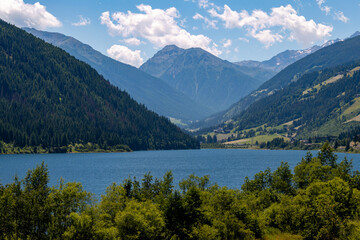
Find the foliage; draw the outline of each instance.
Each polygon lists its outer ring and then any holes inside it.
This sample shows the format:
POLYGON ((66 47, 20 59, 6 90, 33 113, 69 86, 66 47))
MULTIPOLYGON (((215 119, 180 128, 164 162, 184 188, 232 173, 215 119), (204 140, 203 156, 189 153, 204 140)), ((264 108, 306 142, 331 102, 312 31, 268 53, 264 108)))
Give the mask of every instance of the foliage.
POLYGON ((0 185, 0 239, 7 239, 358 239, 360 231, 360 171, 352 172, 352 162, 345 159, 339 163, 329 144, 325 144, 315 158, 309 152, 295 168, 292 174, 288 163, 282 162, 275 171, 267 169, 254 175, 253 179, 246 178, 242 190, 232 189, 211 184, 208 176, 200 177, 192 175, 180 182, 179 188, 174 188, 172 172, 167 172, 162 179, 154 178, 149 172, 139 181, 135 178, 124 179, 123 183, 110 185, 99 202, 95 202, 90 194, 83 190, 80 183, 65 183, 61 179, 58 186, 50 187, 47 167, 43 164, 30 171, 23 180, 14 179, 13 183, 4 186, 0 185))
MULTIPOLYGON (((113 86, 88 65, 72 57, 64 51, 49 44, 19 29, 0 20, 0 140, 17 148, 25 149, 30 146, 30 152, 37 152, 37 149, 44 149, 48 152, 65 152, 70 150, 79 151, 97 149, 113 151, 119 150, 172 149, 199 148, 198 142, 188 136, 164 117, 159 116, 132 100, 128 94, 113 86)), ((12 152, 1 146, 0 146, 1 152, 12 152)))

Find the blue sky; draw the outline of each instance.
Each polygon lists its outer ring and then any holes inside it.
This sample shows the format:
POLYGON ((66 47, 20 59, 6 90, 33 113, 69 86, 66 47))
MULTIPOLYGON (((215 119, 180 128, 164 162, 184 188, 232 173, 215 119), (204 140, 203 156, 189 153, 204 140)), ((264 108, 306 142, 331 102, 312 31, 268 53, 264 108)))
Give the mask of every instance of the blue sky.
POLYGON ((74 37, 106 55, 123 62, 138 66, 152 56, 165 45, 174 44, 183 48, 200 47, 228 61, 255 60, 266 60, 287 49, 303 49, 316 44, 321 44, 328 40, 339 38, 344 39, 360 29, 360 0, 348 0, 344 1, 334 0, 251 0, 233 0, 227 1, 209 0, 71 0, 56 1, 52 0, 0 0, 0 18, 19 26, 33 27, 42 30, 58 32, 74 37))

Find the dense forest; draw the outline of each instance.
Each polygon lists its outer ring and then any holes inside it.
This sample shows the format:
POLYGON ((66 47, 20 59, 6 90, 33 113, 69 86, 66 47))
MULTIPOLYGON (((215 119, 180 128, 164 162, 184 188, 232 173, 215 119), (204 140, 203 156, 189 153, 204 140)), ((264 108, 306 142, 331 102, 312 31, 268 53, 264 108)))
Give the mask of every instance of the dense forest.
POLYGON ((184 133, 167 119, 147 110, 144 106, 137 103, 126 93, 113 86, 88 65, 72 57, 68 53, 41 40, 26 32, 0 20, 0 152, 6 152, 5 146, 24 148, 31 146, 30 151, 35 152, 39 149, 44 149, 49 152, 54 151, 69 151, 70 147, 79 144, 86 146, 90 144, 92 148, 125 150, 129 147, 133 150, 198 148, 199 144, 195 140, 184 133))
POLYGON ((327 142, 315 158, 309 152, 295 168, 292 173, 288 164, 283 162, 276 170, 267 169, 256 174, 252 179, 246 178, 241 189, 230 189, 210 183, 209 176, 199 177, 192 175, 180 182, 178 187, 174 187, 172 172, 167 172, 161 180, 146 173, 141 181, 130 177, 119 184, 115 183, 107 188, 106 192, 99 201, 95 200, 91 193, 85 191, 80 183, 66 183, 61 179, 58 186, 48 187, 49 173, 44 163, 33 170, 29 170, 25 178, 21 180, 15 178, 14 182, 0 187, 0 239, 7 239, 205 239, 335 239, 357 239, 360 234, 360 172, 352 170, 352 161, 345 159, 340 162, 327 142))

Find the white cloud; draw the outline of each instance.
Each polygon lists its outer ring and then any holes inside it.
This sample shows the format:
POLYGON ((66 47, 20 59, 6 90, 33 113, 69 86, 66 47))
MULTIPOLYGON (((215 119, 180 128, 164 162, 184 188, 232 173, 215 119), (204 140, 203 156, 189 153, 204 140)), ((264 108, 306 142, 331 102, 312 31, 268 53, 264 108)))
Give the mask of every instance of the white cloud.
POLYGON ((316 1, 319 6, 323 5, 326 1, 327 0, 316 0, 316 1))
POLYGON ((326 13, 326 15, 329 15, 331 11, 331 7, 327 6, 322 6, 320 9, 326 13))
POLYGON ((275 33, 275 34, 270 31, 272 30, 266 29, 268 30, 263 30, 256 32, 257 31, 253 31, 250 33, 252 37, 253 37, 265 45, 266 48, 270 47, 272 45, 276 42, 282 42, 283 36, 279 35, 281 34, 275 33))
POLYGON ((232 45, 232 41, 229 39, 228 39, 224 41, 223 46, 224 48, 228 48, 232 45))
POLYGON ((208 28, 218 29, 216 25, 218 21, 214 20, 211 20, 206 17, 205 17, 198 13, 196 13, 193 17, 194 20, 204 20, 205 23, 208 28))
MULTIPOLYGON (((334 10, 336 11, 333 11, 333 14, 331 14, 334 18, 334 19, 339 20, 345 23, 347 23, 349 20, 350 19, 346 17, 343 12, 334 10)), ((326 15, 328 15, 331 13, 332 7, 330 7, 326 5, 324 5, 326 2, 326 0, 316 0, 316 1, 318 5, 321 10, 322 11, 326 13, 326 15)))
POLYGON ((91 22, 89 18, 85 17, 84 17, 80 15, 79 17, 79 21, 75 23, 72 23, 73 26, 85 26, 90 24, 91 22))
POLYGON ((143 64, 143 59, 141 56, 141 52, 142 51, 138 50, 133 51, 125 46, 119 45, 114 45, 107 49, 107 51, 108 55, 112 58, 116 60, 121 62, 126 63, 133 66, 138 67, 143 64))
POLYGON ((324 7, 324 5, 326 2, 326 0, 316 0, 317 3, 321 11, 325 12, 327 16, 328 14, 329 16, 329 14, 331 11, 331 7, 330 7, 326 5, 324 7))
POLYGON ((345 23, 347 23, 349 20, 350 19, 345 16, 344 17, 344 13, 340 11, 339 11, 335 13, 335 19, 339 20, 345 23))
POLYGON ((1 0, 0 9, 0 18, 6 21, 16 25, 20 27, 35 27, 41 30, 45 29, 48 27, 59 27, 63 24, 54 16, 46 10, 46 7, 38 2, 34 4, 27 4, 22 0, 1 0))
MULTIPOLYGON (((199 8, 201 8, 206 9, 210 7, 218 9, 220 8, 213 3, 208 0, 192 0, 193 3, 197 3, 199 8)), ((190 0, 186 0, 184 1, 188 1, 190 0)))
POLYGON ((239 37, 238 40, 248 43, 249 43, 249 39, 241 37, 239 37))
POLYGON ((113 35, 119 35, 126 38, 128 37, 143 38, 158 47, 162 47, 167 45, 174 44, 182 48, 200 47, 216 55, 222 54, 220 52, 210 38, 201 34, 199 35, 193 35, 188 32, 177 24, 176 19, 181 18, 176 8, 172 7, 165 10, 159 9, 152 9, 152 6, 142 4, 137 6, 138 10, 143 13, 133 13, 129 10, 127 13, 119 12, 114 13, 110 16, 110 12, 103 12, 100 18, 102 24, 106 25, 110 34, 113 35))
POLYGON ((143 43, 143 42, 136 38, 126 38, 128 39, 124 39, 120 41, 127 43, 129 45, 138 46, 143 43))
POLYGON ((304 16, 299 16, 291 5, 283 6, 271 9, 271 13, 269 14, 261 10, 254 10, 250 15, 245 9, 240 12, 234 11, 228 6, 224 4, 224 9, 223 13, 219 13, 214 9, 209 10, 210 15, 220 19, 223 21, 226 28, 244 28, 248 30, 248 35, 255 38, 268 47, 277 42, 281 42, 286 37, 285 34, 288 33, 288 39, 297 41, 305 45, 313 44, 314 42, 322 39, 327 36, 329 36, 334 27, 316 23, 312 20, 306 20, 304 16), (280 30, 276 31, 280 26, 280 30))

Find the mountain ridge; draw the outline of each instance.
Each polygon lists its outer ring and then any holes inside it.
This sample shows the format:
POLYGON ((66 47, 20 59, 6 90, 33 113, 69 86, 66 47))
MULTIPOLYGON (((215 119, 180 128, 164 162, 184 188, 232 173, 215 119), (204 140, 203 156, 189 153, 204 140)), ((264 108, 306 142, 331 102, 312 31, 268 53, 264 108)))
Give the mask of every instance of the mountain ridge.
POLYGON ((348 62, 360 59, 360 36, 349 38, 335 43, 320 49, 317 51, 293 63, 285 68, 272 78, 261 85, 259 88, 237 102, 224 112, 215 114, 193 125, 192 128, 204 127, 203 128, 217 125, 230 119, 240 114, 245 110, 253 103, 260 99, 272 94, 277 91, 300 78, 304 74, 310 72, 315 71, 334 66, 344 64, 348 62))
POLYGON ((81 42, 74 38, 58 33, 39 31, 35 29, 23 28, 28 32, 50 43, 63 49, 78 59, 87 63, 94 68, 114 85, 128 92, 132 98, 143 104, 151 110, 156 112, 161 115, 178 119, 185 121, 192 121, 203 118, 211 113, 206 107, 195 102, 183 94, 173 88, 163 81, 144 72, 132 66, 122 63, 103 55, 99 52, 95 50, 90 46, 81 42))
POLYGON ((247 75, 240 71, 239 67, 225 60, 223 60, 200 48, 196 48, 182 49, 172 45, 165 47, 157 53, 140 67, 140 69, 165 81, 171 86, 185 94, 195 101, 212 109, 213 113, 227 108, 238 99, 257 87, 262 82, 247 75))
POLYGON ((34 152, 39 148, 68 150, 69 145, 78 145, 84 148, 96 146, 95 149, 123 149, 125 144, 133 150, 168 149, 199 148, 198 143, 165 118, 160 116, 137 103, 125 92, 112 85, 87 64, 75 58, 63 50, 48 43, 12 25, 0 20, 0 149, 2 146, 2 142, 9 143, 16 147, 32 147, 34 152))
POLYGON ((330 136, 335 137, 347 130, 360 125, 360 60, 343 65, 339 65, 305 74, 297 81, 290 84, 282 89, 267 97, 259 100, 253 104, 239 115, 221 126, 236 135, 240 135, 246 129, 254 129, 253 137, 260 135, 267 135, 277 133, 282 137, 298 139, 306 139, 310 137, 326 137, 330 136))

